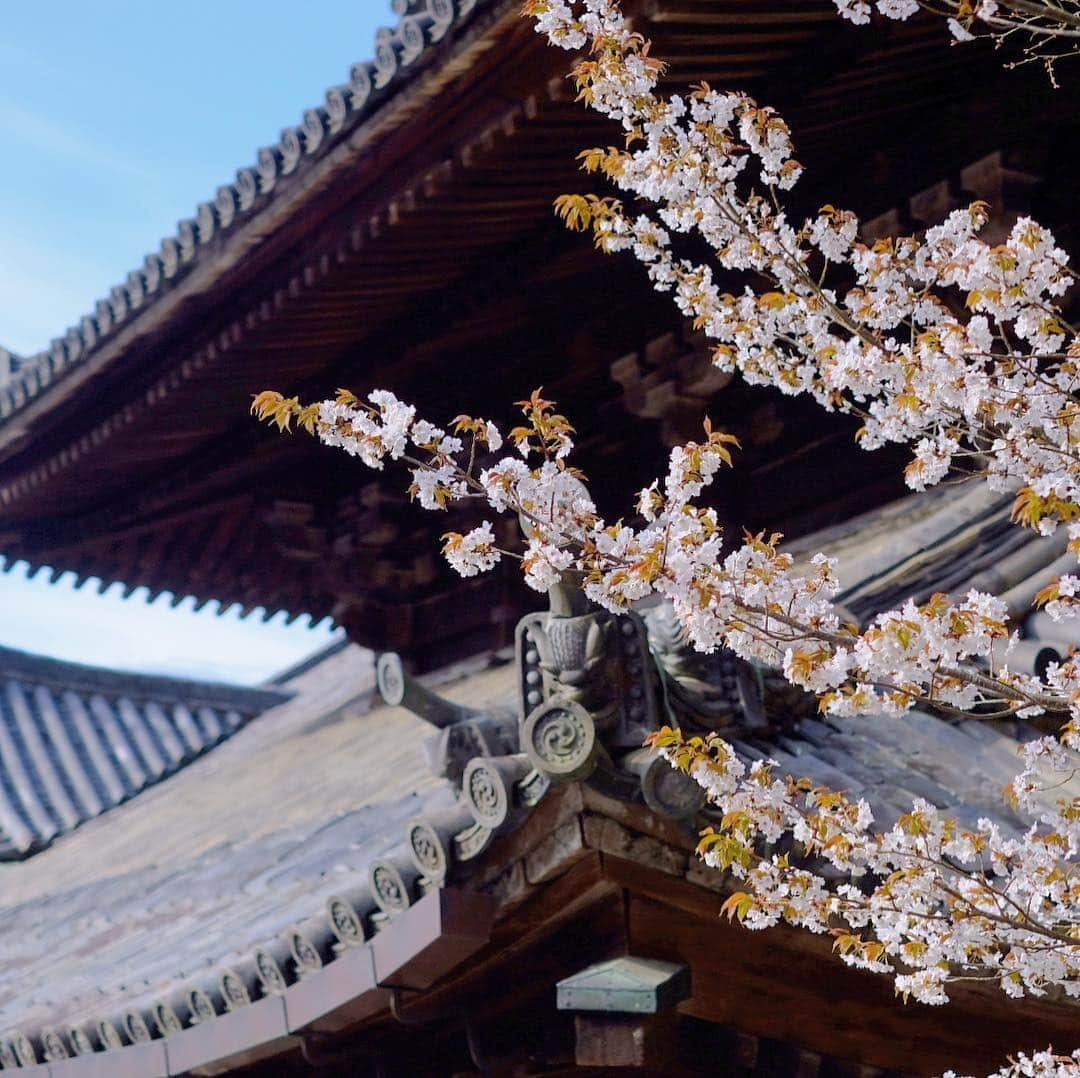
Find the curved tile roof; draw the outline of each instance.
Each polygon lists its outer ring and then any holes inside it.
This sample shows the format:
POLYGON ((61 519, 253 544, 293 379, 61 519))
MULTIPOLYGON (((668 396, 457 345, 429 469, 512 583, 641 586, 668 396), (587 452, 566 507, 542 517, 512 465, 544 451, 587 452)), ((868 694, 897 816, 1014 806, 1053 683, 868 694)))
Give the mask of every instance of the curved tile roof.
POLYGON ((85 362, 96 350, 198 265, 210 243, 263 210, 283 179, 305 172, 306 167, 380 109, 415 73, 452 28, 464 23, 487 0, 392 0, 392 11, 399 18, 395 26, 377 30, 372 60, 352 65, 348 82, 328 89, 323 104, 304 111, 301 123, 283 130, 279 142, 258 151, 256 162, 238 170, 234 181, 223 185, 188 218, 117 285, 73 326, 51 342, 48 348, 28 357, 15 357, 0 348, 0 425, 72 368, 85 362))
POLYGON ((4 389, 11 381, 20 367, 21 360, 19 356, 0 345, 0 390, 4 389))
POLYGON ((215 744, 226 739, 253 717, 289 697, 282 689, 249 689, 227 685, 129 673, 81 665, 0 647, 0 859, 24 857, 174 772, 215 744))
MULTIPOLYGON (((592 849, 630 860, 654 850, 667 870, 707 888, 723 886, 679 850, 667 850, 631 830, 642 811, 685 823, 702 807, 671 779, 675 773, 640 748, 640 735, 617 720, 602 731, 603 749, 584 755, 591 719, 567 742, 574 767, 546 754, 545 716, 555 721, 561 746, 578 705, 551 697, 533 708, 542 615, 528 615, 519 626, 518 663, 490 666, 485 656, 447 673, 445 696, 405 677, 390 655, 379 661, 379 691, 402 706, 371 706, 375 680, 371 655, 357 648, 331 649, 319 664, 294 671, 286 686, 297 694, 180 775, 23 864, 0 866, 0 908, 11 942, 0 959, 0 1063, 48 1059, 54 1073, 66 1073, 69 1053, 100 1055, 121 1048, 137 1074, 188 1073, 194 1028, 213 1021, 225 1039, 263 1010, 284 1011, 274 1037, 304 1037, 333 983, 385 1005, 383 986, 400 982, 379 972, 379 953, 399 947, 409 918, 452 898, 459 885, 512 907, 521 892, 547 880, 554 864, 592 849), (143 1050, 166 1062, 134 1067, 143 1050)), ((723 661, 703 674, 723 691, 724 715, 708 717, 748 760, 768 755, 793 772, 868 798, 884 827, 921 796, 966 820, 988 815, 1012 833, 1026 826, 1002 801, 999 790, 1015 770, 1017 741, 1032 734, 1024 725, 991 727, 918 713, 891 720, 815 718, 764 676, 757 708, 723 661)), ((1043 577, 1057 552, 1053 541, 1035 537, 1022 557, 1000 558, 991 570, 967 556, 973 546, 997 544, 999 504, 971 487, 906 499, 817 537, 838 554, 851 597, 875 605, 912 574, 926 587, 995 572, 998 588, 1028 587, 1043 577)), ((628 672, 641 669, 634 620, 621 619, 608 644, 628 672)), ((127 690, 130 706, 110 701, 117 727, 146 701, 127 690)), ((147 716, 143 735, 165 752, 163 733, 147 716)), ((672 646, 660 625, 649 624, 658 655, 672 646)), ((672 659, 664 678, 698 677, 672 659)), ((622 704, 642 704, 634 682, 622 704)), ((109 696, 99 681, 80 690, 109 696)))
MULTIPOLYGON (((545 880, 548 863, 586 847, 633 860, 652 849, 673 859, 665 870, 710 887, 721 886, 683 853, 651 844, 601 812, 603 803, 640 801, 638 780, 624 755, 580 823, 562 810, 553 818, 528 791, 528 765, 521 753, 486 758, 489 779, 499 773, 511 797, 498 832, 532 830, 523 866, 479 862, 467 839, 479 826, 485 845, 493 839, 477 814, 490 808, 490 798, 456 800, 451 784, 422 765, 433 725, 399 707, 373 704, 371 656, 352 646, 290 683, 298 695, 170 782, 24 864, 0 867, 0 908, 10 941, 0 961, 0 1061, 47 1059, 59 1075, 67 1055, 93 1055, 110 1074, 100 1054, 119 1049, 134 1067, 116 1073, 185 1075, 190 1069, 188 1031, 212 1021, 235 1031, 239 1012, 285 1000, 279 1035, 301 1036, 328 997, 323 973, 342 962, 337 979, 350 993, 379 995, 380 976, 368 985, 356 971, 378 953, 418 905, 449 886, 484 891, 512 905, 518 890, 545 880), (135 1067, 134 1049, 147 1045, 166 1063, 135 1067)), ((804 720, 788 732, 734 739, 746 760, 768 754, 793 771, 868 797, 885 825, 921 795, 966 817, 990 814, 1009 832, 1024 824, 1003 806, 998 791, 1015 764, 1015 740, 972 721, 956 727, 929 715, 912 714, 900 720, 804 720)), ((506 664, 457 677, 444 691, 453 704, 475 715, 494 715, 517 694, 518 670, 506 664)))

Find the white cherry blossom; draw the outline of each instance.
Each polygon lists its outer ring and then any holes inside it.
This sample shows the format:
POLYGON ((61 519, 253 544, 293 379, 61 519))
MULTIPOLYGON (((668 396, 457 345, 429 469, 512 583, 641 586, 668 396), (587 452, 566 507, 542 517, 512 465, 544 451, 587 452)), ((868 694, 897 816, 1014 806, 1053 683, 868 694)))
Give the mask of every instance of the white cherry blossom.
MULTIPOLYGON (((869 805, 756 761, 748 768, 725 741, 660 730, 651 740, 666 757, 702 785, 724 822, 702 837, 703 860, 731 874, 738 886, 725 908, 751 929, 784 921, 832 937, 844 962, 892 976, 898 991, 926 1004, 944 1004, 955 976, 991 979, 1007 994, 1080 993, 1080 799, 1049 805, 1048 792, 1077 769, 1080 669, 1072 659, 1050 667, 1043 680, 1008 669, 1012 636, 1005 602, 977 591, 902 604, 860 627, 845 624, 834 562, 822 553, 798 564, 773 535, 748 536, 731 548, 712 508, 698 504, 735 448, 734 439, 705 422, 704 439, 673 448, 664 473, 637 496, 638 521, 603 521, 571 460, 573 428, 538 391, 520 403, 526 421, 507 435, 517 453, 501 457, 504 436, 487 420, 458 417, 449 434, 382 389, 362 401, 349 393, 309 407, 271 392, 259 395, 253 408, 285 430, 293 421, 376 470, 399 458, 412 474, 411 493, 425 509, 442 510, 464 501, 518 517, 527 541, 520 552, 498 548, 492 522, 443 537, 447 562, 464 577, 487 571, 512 552, 529 586, 544 592, 573 573, 593 603, 618 613, 651 596, 668 600, 696 648, 724 648, 781 670, 790 682, 818 695, 823 712, 836 716, 897 713, 919 706, 1013 717, 1052 716, 1060 730, 1027 744, 1009 797, 1032 820, 1027 832, 1007 836, 989 819, 966 828, 923 800, 877 834, 869 805)), ((802 173, 784 119, 747 97, 703 86, 665 99, 656 91, 661 68, 610 0, 529 0, 537 29, 559 47, 589 50, 576 75, 585 103, 624 126, 631 148, 585 151, 583 164, 655 211, 630 217, 616 198, 564 195, 557 208, 571 226, 590 228, 601 249, 635 256, 653 283, 713 339, 718 367, 861 418, 864 447, 901 443, 913 451, 905 479, 915 490, 932 486, 962 466, 981 473, 994 489, 1017 492, 1016 519, 1045 533, 1065 523, 1072 552, 1080 552, 1080 342, 1056 305, 1074 278, 1049 231, 1022 217, 1000 245, 982 240, 986 206, 957 210, 923 235, 860 243, 857 217, 830 205, 805 222, 789 221, 781 198, 802 173), (698 264, 676 254, 674 238, 692 232, 705 241, 713 259, 698 264)), ((1055 621, 1080 612, 1080 576, 1064 575, 1039 596, 1055 621)), ((1076 1074, 1077 1056, 1017 1056, 1000 1074, 1076 1074)), ((876 0, 881 16, 906 19, 916 9, 912 0, 876 0)), ((863 0, 836 0, 851 21, 868 22, 872 8, 863 0)), ((994 0, 983 0, 970 19, 996 19, 994 0)))

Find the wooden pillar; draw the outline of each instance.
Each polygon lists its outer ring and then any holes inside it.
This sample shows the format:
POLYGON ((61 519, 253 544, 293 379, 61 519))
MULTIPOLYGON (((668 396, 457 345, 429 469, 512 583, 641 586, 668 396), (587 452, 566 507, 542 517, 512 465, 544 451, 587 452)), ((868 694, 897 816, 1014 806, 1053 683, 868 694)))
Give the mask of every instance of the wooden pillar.
POLYGON ((557 1005, 560 1010, 575 1012, 575 1062, 582 1067, 641 1068, 662 1066, 676 1061, 678 1048, 678 1017, 674 1006, 690 996, 689 967, 673 963, 625 956, 591 966, 557 984, 557 1005))
POLYGON ((678 1053, 677 1034, 678 1014, 673 1011, 657 1015, 630 1015, 598 1012, 575 1014, 575 1064, 580 1067, 649 1068, 670 1065, 676 1062, 678 1053))

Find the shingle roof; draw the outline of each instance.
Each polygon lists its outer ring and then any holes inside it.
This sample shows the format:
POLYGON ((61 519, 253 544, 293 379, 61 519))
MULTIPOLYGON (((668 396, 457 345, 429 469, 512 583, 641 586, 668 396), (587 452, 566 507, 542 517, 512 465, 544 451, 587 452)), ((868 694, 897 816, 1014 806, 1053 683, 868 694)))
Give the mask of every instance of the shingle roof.
POLYGON ((227 685, 127 673, 80 665, 0 647, 0 859, 25 856, 159 781, 232 734, 254 716, 288 698, 280 689, 248 689, 227 685))
MULTIPOLYGON (((590 847, 633 859, 639 844, 627 827, 644 810, 685 823, 702 805, 670 780, 683 778, 640 748, 639 724, 654 720, 651 680, 642 671, 641 622, 621 617, 598 637, 561 620, 557 662, 579 663, 576 640, 587 648, 607 639, 606 679, 626 690, 617 710, 600 708, 594 751, 580 751, 582 734, 594 729, 588 708, 545 695, 544 615, 529 615, 520 626, 517 663, 481 659, 448 675, 442 705, 390 660, 380 661, 380 691, 417 712, 377 703, 371 655, 353 646, 329 652, 315 667, 301 668, 285 686, 296 694, 183 772, 20 865, 0 866, 0 910, 10 944, 0 958, 0 1026, 13 1040, 0 1044, 0 1058, 83 1054, 164 1037, 162 1073, 183 1073, 176 1036, 198 1022, 231 1019, 250 1002, 284 996, 288 1035, 306 1027, 298 1015, 326 967, 390 938, 408 913, 449 882, 512 903, 530 870, 500 861, 502 836, 538 838, 532 879, 543 881, 550 850, 590 847), (547 790, 576 780, 591 785, 602 803, 628 802, 616 817, 543 825, 547 790)), ((987 815, 1012 832, 1025 825, 1004 803, 1000 791, 1015 771, 1017 742, 1032 733, 1021 725, 994 726, 914 712, 899 718, 818 719, 770 694, 768 674, 764 709, 752 706, 753 684, 740 682, 723 659, 687 672, 690 687, 710 681, 709 699, 730 714, 715 723, 747 759, 768 755, 789 771, 867 798, 885 828, 919 796, 968 821, 987 815)), ((840 555, 842 578, 853 596, 877 582, 918 579, 921 587, 990 571, 964 554, 995 535, 1001 500, 968 490, 910 498, 818 538, 840 555)), ((1055 542, 1036 538, 1037 554, 995 566, 1002 587, 1030 586, 1054 559, 1055 542)), ((671 863, 694 884, 717 886, 683 851, 671 863)), ((654 636, 655 655, 668 645, 654 636)))
POLYGON ((304 174, 309 164, 370 118, 421 68, 450 30, 467 22, 476 9, 488 6, 488 0, 393 0, 392 11, 399 18, 395 25, 377 30, 371 60, 352 65, 348 82, 327 89, 323 104, 304 111, 301 123, 284 129, 278 142, 259 150, 255 164, 238 169, 235 181, 221 185, 210 199, 199 204, 193 217, 180 221, 175 234, 167 237, 77 323, 51 342, 48 348, 4 367, 0 349, 0 425, 72 368, 80 364, 200 263, 210 244, 263 210, 283 180, 304 174))

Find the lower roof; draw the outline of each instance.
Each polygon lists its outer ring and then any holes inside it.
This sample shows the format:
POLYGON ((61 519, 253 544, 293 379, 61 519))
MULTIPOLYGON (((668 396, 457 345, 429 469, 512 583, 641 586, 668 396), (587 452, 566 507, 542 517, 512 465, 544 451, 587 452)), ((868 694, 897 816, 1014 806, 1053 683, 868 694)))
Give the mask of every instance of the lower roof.
POLYGON ((123 672, 62 661, 0 646, 0 859, 23 857, 40 849, 59 836, 96 817, 180 769, 209 748, 225 741, 255 716, 289 698, 287 689, 247 687, 123 672))
MULTIPOLYGON (((390 1004, 370 963, 401 959, 421 939, 462 961, 448 918, 461 890, 487 894, 505 935, 518 905, 590 852, 641 866, 674 878, 711 901, 727 884, 688 855, 694 832, 634 746, 601 731, 606 764, 582 782, 568 784, 538 769, 537 747, 519 727, 519 700, 535 690, 527 636, 518 663, 487 656, 441 675, 440 705, 412 681, 398 689, 419 714, 377 702, 372 654, 351 646, 296 674, 284 687, 295 695, 165 782, 65 837, 28 862, 0 867, 0 899, 6 943, 0 966, 0 1060, 48 1056, 55 1075, 68 1073, 61 1057, 86 1051, 104 1067, 122 1044, 123 1061, 158 1060, 130 1074, 185 1073, 194 1028, 219 1039, 273 1011, 285 1052, 333 1000, 365 995, 340 1021, 390 1004)), ((1002 800, 1001 788, 1015 774, 1017 741, 1031 731, 913 713, 900 718, 819 719, 768 690, 764 714, 734 709, 722 730, 746 759, 768 754, 790 771, 869 799, 879 825, 887 826, 919 796, 965 819, 987 815, 1013 833, 1025 825, 1002 800)), ((981 541, 992 543, 1003 502, 974 487, 914 498, 855 520, 842 533, 820 536, 840 557, 840 576, 853 598, 917 574, 927 588, 964 570, 970 580, 987 571, 968 555, 981 541)), ((1053 541, 1033 538, 995 564, 1000 590, 1040 586, 1057 550, 1053 541)), ((637 638, 624 618, 613 638, 632 669, 637 638)), ((747 944, 762 962, 782 935, 764 934, 747 944)), ((504 950, 489 957, 513 965, 513 940, 502 937, 504 950)), ((815 1036, 801 1027, 790 1036, 811 1043, 815 1036)), ((816 961, 831 970, 826 946, 816 961)), ((882 1002, 889 1023, 901 1020, 882 1002)))

